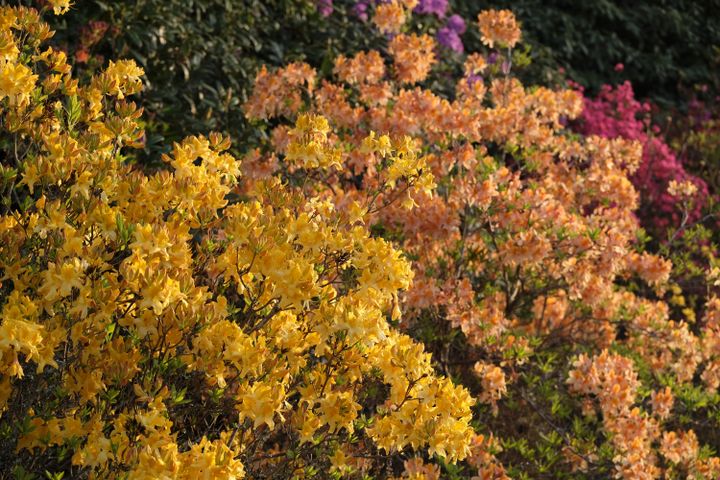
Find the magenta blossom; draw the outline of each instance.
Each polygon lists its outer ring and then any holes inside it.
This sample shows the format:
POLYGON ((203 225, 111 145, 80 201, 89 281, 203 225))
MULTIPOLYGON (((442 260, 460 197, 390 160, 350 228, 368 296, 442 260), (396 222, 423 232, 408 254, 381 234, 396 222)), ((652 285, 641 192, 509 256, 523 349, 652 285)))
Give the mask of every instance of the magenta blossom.
POLYGON ((353 14, 357 16, 360 20, 364 21, 368 21, 368 1, 359 1, 353 6, 352 10, 353 14))
POLYGON ((581 123, 575 128, 581 133, 588 135, 597 135, 609 138, 622 138, 639 141, 644 147, 640 166, 631 179, 641 195, 641 216, 647 225, 662 229, 678 225, 680 221, 680 211, 678 201, 666 191, 671 180, 680 182, 688 180, 695 184, 698 190, 694 207, 689 220, 694 221, 700 218, 702 208, 708 195, 708 187, 702 179, 691 175, 685 170, 681 161, 661 137, 651 135, 652 129, 646 117, 651 105, 636 100, 630 82, 626 81, 614 88, 605 84, 595 99, 584 97, 584 108, 581 118, 581 123))
POLYGON ((330 16, 333 12, 333 0, 316 0, 316 7, 319 13, 324 17, 330 16))
POLYGON ((413 12, 423 14, 434 14, 440 18, 444 18, 448 7, 448 0, 420 0, 417 6, 415 8, 413 12))
POLYGON ((438 31, 437 36, 437 41, 442 45, 458 53, 462 53, 464 51, 464 47, 461 39, 457 32, 452 29, 448 26, 445 26, 438 31))

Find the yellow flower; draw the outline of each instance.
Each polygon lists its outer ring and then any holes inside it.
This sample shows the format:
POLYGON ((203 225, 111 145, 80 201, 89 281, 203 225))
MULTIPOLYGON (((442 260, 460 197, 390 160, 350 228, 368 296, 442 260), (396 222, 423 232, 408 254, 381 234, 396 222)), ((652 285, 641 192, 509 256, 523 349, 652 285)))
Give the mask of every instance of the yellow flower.
POLYGON ((67 12, 70 8, 71 4, 70 0, 48 0, 53 9, 53 13, 56 15, 61 15, 67 12))
POLYGON ((340 158, 340 150, 330 146, 327 135, 330 129, 327 119, 321 116, 303 114, 298 119, 294 128, 287 133, 291 140, 287 148, 286 160, 297 162, 301 167, 309 169, 318 168, 328 168, 332 166, 341 167, 340 158))
POLYGON ((245 418, 250 418, 253 422, 255 429, 265 423, 271 430, 275 428, 275 414, 282 420, 285 418, 280 413, 280 409, 284 400, 284 391, 281 385, 274 385, 264 382, 255 382, 252 386, 248 387, 247 390, 238 397, 240 402, 237 407, 240 413, 241 420, 245 418))
POLYGON ((126 95, 137 93, 142 89, 142 84, 140 77, 144 75, 143 69, 136 64, 133 60, 122 60, 115 62, 111 60, 103 75, 102 79, 104 88, 109 95, 115 96, 119 99, 124 99, 126 95))
POLYGON ((28 189, 32 195, 34 193, 34 187, 39 181, 40 177, 37 166, 34 164, 28 164, 25 169, 22 180, 17 185, 27 185, 28 189))
POLYGON ((29 96, 35 87, 35 83, 38 78, 28 67, 22 64, 18 64, 5 60, 0 60, 0 100, 8 97, 10 106, 23 106, 27 104, 29 100, 29 96))
POLYGON ((330 455, 331 469, 332 472, 337 472, 341 474, 347 474, 352 472, 353 468, 348 463, 348 459, 344 452, 341 448, 337 448, 331 457, 330 455))
POLYGON ((331 433, 338 431, 344 427, 350 433, 354 432, 353 423, 357 417, 357 413, 360 409, 360 405, 353 401, 351 390, 343 392, 334 392, 326 393, 324 397, 319 400, 319 407, 320 417, 324 424, 328 425, 331 433))
POLYGON ((180 283, 175 279, 169 278, 167 274, 163 274, 158 276, 147 284, 141 291, 142 299, 137 305, 141 308, 151 308, 156 315, 160 315, 171 304, 185 298, 185 296, 180 290, 180 283))

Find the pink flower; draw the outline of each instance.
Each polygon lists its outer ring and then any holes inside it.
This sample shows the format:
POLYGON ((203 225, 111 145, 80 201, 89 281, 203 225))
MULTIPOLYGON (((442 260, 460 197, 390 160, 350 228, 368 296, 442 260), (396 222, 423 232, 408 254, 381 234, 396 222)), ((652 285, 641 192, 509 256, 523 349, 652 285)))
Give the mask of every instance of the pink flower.
POLYGON ((659 129, 651 124, 647 114, 650 110, 650 104, 640 102, 635 98, 631 83, 627 81, 615 87, 604 85, 596 98, 584 97, 584 108, 579 125, 575 127, 579 132, 588 135, 597 135, 609 138, 621 138, 638 141, 643 144, 643 154, 640 166, 631 179, 641 195, 642 205, 639 213, 645 224, 660 229, 678 225, 681 219, 679 199, 667 194, 667 188, 670 181, 690 181, 696 185, 698 190, 694 207, 688 220, 693 221, 700 218, 702 208, 708 195, 708 187, 703 180, 686 172, 681 161, 663 139, 648 133, 648 126, 654 134, 659 133, 659 129))

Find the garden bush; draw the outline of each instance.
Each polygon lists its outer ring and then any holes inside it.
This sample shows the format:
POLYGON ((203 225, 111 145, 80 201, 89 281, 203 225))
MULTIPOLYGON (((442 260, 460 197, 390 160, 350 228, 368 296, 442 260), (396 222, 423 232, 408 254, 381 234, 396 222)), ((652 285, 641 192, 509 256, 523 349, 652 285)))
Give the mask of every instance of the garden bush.
MULTIPOLYGON (((660 2, 647 0, 629 2, 610 0, 587 2, 569 2, 565 0, 494 0, 481 2, 456 0, 452 7, 454 11, 467 18, 475 14, 478 8, 511 8, 524 27, 524 40, 532 46, 533 65, 531 78, 535 82, 546 82, 561 66, 570 78, 588 88, 591 95, 597 95, 604 84, 617 84, 630 80, 639 98, 649 100, 667 109, 673 107, 685 110, 688 102, 687 90, 697 85, 704 85, 720 92, 720 78, 717 73, 720 48, 720 2, 713 0, 698 2, 687 0, 672 0, 660 2), (619 62, 624 66, 622 71, 614 69, 619 62)), ((469 32, 468 41, 477 44, 477 40, 472 38, 474 32, 469 32)))
MULTIPOLYGON (((1 469, 22 479, 38 475, 104 478, 276 478, 346 469, 342 459, 356 451, 366 459, 366 470, 382 477, 393 471, 392 453, 402 449, 428 452, 454 461, 468 456, 472 399, 464 388, 435 373, 423 347, 387 324, 385 312, 397 312, 397 292, 408 287, 412 275, 409 264, 390 243, 370 235, 356 217, 341 214, 326 197, 299 195, 271 177, 240 196, 236 190, 241 164, 226 152, 230 140, 219 135, 186 138, 162 159, 169 167, 149 176, 125 162, 125 151, 141 146, 140 109, 126 98, 140 91, 142 70, 132 61, 113 62, 86 82, 77 82, 62 52, 45 47, 51 32, 32 9, 3 7, 0 11, 3 44, 2 85, 3 210, 0 255, 3 306, 0 331, 1 469)), ((432 185, 410 140, 383 137, 381 178, 424 192, 432 185)), ((336 152, 326 145, 327 123, 300 119, 288 148, 311 149, 323 160, 303 165, 311 176, 336 162, 336 152)), ((56 13, 64 10, 63 2, 54 2, 56 13)), ((383 185, 367 197, 386 193, 383 185)))
MULTIPOLYGON (((113 2, 85 0, 63 16, 49 21, 57 33, 52 42, 67 52, 77 71, 94 71, 110 58, 133 58, 146 72, 146 87, 141 97, 147 113, 144 124, 148 140, 142 157, 147 162, 172 141, 180 140, 187 128, 199 133, 218 131, 231 134, 239 140, 253 131, 246 128, 240 106, 245 101, 254 74, 262 64, 278 66, 294 61, 304 61, 326 73, 339 53, 351 54, 369 48, 384 48, 384 35, 369 22, 374 2, 367 0, 285 0, 255 1, 217 0, 113 2)), ((434 35, 445 50, 446 64, 456 75, 462 62, 452 61, 450 51, 475 50, 482 44, 478 30, 465 28, 464 22, 474 17, 480 8, 511 8, 525 26, 522 50, 533 62, 518 75, 525 84, 557 85, 566 75, 586 87, 591 95, 598 94, 602 85, 631 81, 639 98, 659 104, 664 110, 675 109, 687 114, 687 89, 699 84, 720 92, 717 74, 719 34, 713 23, 720 6, 712 2, 645 2, 628 4, 621 2, 595 2, 585 5, 567 5, 562 2, 515 1, 471 2, 444 0, 422 0, 416 6, 405 27, 434 35), (625 65, 621 72, 615 68, 619 61, 625 65)), ((28 5, 37 5, 40 0, 17 0, 28 5)))
MULTIPOLYGON (((268 121, 270 144, 250 156, 260 173, 287 168, 272 154, 284 148, 294 117, 307 111, 327 117, 335 128, 340 151, 355 152, 365 136, 364 130, 408 134, 421 141, 438 186, 434 196, 414 199, 420 208, 405 212, 392 197, 383 213, 368 212, 368 222, 375 231, 400 243, 413 261, 415 280, 404 298, 403 327, 432 350, 439 368, 468 386, 478 400, 478 458, 465 469, 448 469, 457 476, 540 478, 552 471, 552 478, 601 478, 616 474, 626 479, 709 474, 718 464, 699 444, 714 445, 718 439, 708 430, 699 438, 693 422, 662 425, 671 402, 678 401, 686 408, 694 402, 717 404, 717 391, 693 383, 693 372, 709 367, 704 379, 711 385, 713 357, 703 357, 700 341, 707 334, 710 320, 693 327, 687 321, 671 319, 662 288, 670 280, 671 263, 642 251, 641 230, 634 214, 639 198, 629 179, 641 164, 642 145, 633 139, 574 136, 564 125, 583 111, 583 99, 578 92, 523 87, 506 71, 513 54, 488 51, 501 59, 489 65, 488 54, 471 53, 450 100, 422 87, 437 60, 430 36, 400 33, 391 40, 387 55, 373 51, 336 59, 333 78, 318 78, 308 65, 294 64, 271 73, 263 70, 256 79, 256 89, 245 109, 250 117, 268 121)), ((349 166, 309 191, 331 182, 331 198, 347 199, 349 206, 359 193, 376 185, 376 160, 348 153, 349 166)), ((479 17, 481 35, 488 46, 512 47, 519 38, 518 25, 510 13, 486 12, 479 17)), ((690 188, 678 178, 678 196, 690 188)))
POLYGON ((134 2, 112 2, 97 0, 77 2, 64 16, 47 20, 58 33, 50 40, 56 47, 66 51, 79 76, 84 78, 101 68, 111 58, 132 58, 145 70, 145 89, 139 94, 147 113, 143 124, 148 138, 143 151, 136 152, 145 163, 157 158, 172 142, 182 139, 187 131, 206 134, 212 131, 231 133, 238 142, 251 142, 253 133, 245 124, 241 108, 256 72, 263 65, 281 65, 289 61, 303 60, 318 66, 341 51, 365 48, 376 40, 378 34, 362 22, 350 21, 338 6, 333 17, 323 18, 311 0, 171 0, 145 0, 134 2))
POLYGON ((638 212, 647 227, 653 229, 658 236, 663 236, 668 228, 698 221, 702 215, 708 199, 708 186, 702 178, 692 176, 686 171, 682 160, 658 134, 660 129, 652 123, 650 114, 651 106, 647 103, 641 103, 635 99, 632 86, 628 81, 614 88, 605 84, 597 98, 585 98, 583 112, 576 128, 584 134, 595 134, 610 138, 622 138, 640 141, 643 145, 643 157, 639 169, 632 178, 634 184, 641 194, 642 202, 638 212), (691 182, 695 191, 692 195, 692 210, 685 212, 681 204, 688 199, 678 197, 668 190, 669 183, 674 182, 691 182))
MULTIPOLYGON (((0 8, 0 470, 12 478, 717 478, 720 475, 720 268, 711 232, 699 224, 674 229, 668 242, 651 242, 635 214, 642 200, 632 177, 642 169, 644 137, 636 132, 572 131, 586 105, 580 91, 522 84, 529 52, 523 50, 520 24, 510 10, 472 12, 460 49, 446 28, 459 5, 439 13, 438 2, 268 4, 297 6, 313 22, 337 22, 325 32, 370 31, 363 48, 350 33, 331 44, 336 47, 304 52, 322 33, 306 31, 310 44, 297 44, 299 55, 258 62, 253 82, 232 109, 246 118, 215 124, 216 110, 198 124, 178 121, 188 112, 145 120, 136 99, 154 107, 152 90, 143 95, 144 71, 135 61, 110 57, 79 63, 77 72, 38 12, 25 6, 0 8), (179 140, 166 147, 142 129, 172 123, 179 140), (226 134, 208 133, 214 127, 239 131, 234 148, 226 134), (672 254, 676 264, 645 248, 672 254), (203 135, 179 138, 196 126, 203 135), (689 249, 698 238, 704 250, 689 249)), ((696 186, 682 175, 658 187, 674 198, 673 207, 691 212, 696 186)), ((87 24, 78 41, 113 34, 113 22, 87 24)), ((48 0, 44 10, 67 11, 67 0, 48 0)))

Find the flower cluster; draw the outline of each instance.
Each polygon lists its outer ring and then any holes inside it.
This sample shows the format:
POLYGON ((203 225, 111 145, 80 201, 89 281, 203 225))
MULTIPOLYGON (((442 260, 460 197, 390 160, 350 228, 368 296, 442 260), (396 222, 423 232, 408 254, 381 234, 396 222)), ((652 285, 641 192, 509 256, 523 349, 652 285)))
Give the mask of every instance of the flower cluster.
POLYGON ((518 43, 521 37, 520 27, 511 11, 507 10, 486 10, 477 15, 483 43, 489 47, 493 47, 497 44, 500 47, 512 48, 518 43))
POLYGON ((684 212, 687 209, 688 221, 692 222, 699 218, 708 193, 707 185, 702 179, 689 174, 685 169, 680 159, 665 142, 662 138, 652 133, 648 119, 643 117, 650 111, 650 105, 636 100, 630 83, 626 82, 614 88, 606 84, 596 98, 584 98, 584 110, 577 128, 581 133, 599 135, 609 138, 624 138, 638 141, 643 144, 643 157, 639 168, 632 178, 633 183, 641 193, 643 204, 640 213, 648 225, 660 230, 679 226, 684 212), (685 199, 681 199, 668 190, 669 184, 673 182, 691 182, 694 186, 690 209, 684 208, 685 199))
MULTIPOLYGON (((609 353, 610 346, 627 349, 659 378, 671 378, 680 385, 687 385, 701 368, 709 384, 717 386, 714 364, 703 368, 700 338, 685 320, 671 320, 668 306, 658 299, 668 285, 672 263, 642 250, 636 242, 640 228, 635 213, 641 199, 631 182, 643 169, 642 138, 573 134, 564 126, 583 112, 583 100, 576 91, 524 87, 479 51, 468 56, 452 99, 412 84, 430 78, 435 60, 429 48, 420 49, 421 36, 401 34, 391 40, 387 58, 375 50, 336 58, 334 77, 313 80, 323 86, 310 94, 300 110, 327 118, 337 128, 333 143, 349 168, 322 179, 332 185, 302 186, 323 191, 351 216, 360 194, 386 184, 376 170, 384 162, 376 155, 391 144, 379 141, 372 156, 354 154, 373 131, 415 137, 438 186, 433 195, 414 195, 411 202, 394 202, 401 194, 395 189, 377 197, 387 209, 362 208, 364 223, 399 243, 413 260, 414 282, 403 296, 401 326, 427 343, 440 345, 434 351, 443 368, 467 380, 482 407, 479 423, 495 423, 494 416, 514 423, 513 405, 536 401, 528 397, 537 366, 528 358, 560 355, 561 345, 598 349, 595 357, 581 356, 569 372, 569 383, 557 382, 554 387, 568 397, 598 398, 603 424, 595 429, 596 443, 611 437, 615 454, 609 458, 582 438, 565 438, 565 455, 573 471, 615 472, 623 478, 656 478, 664 473, 712 471, 718 460, 699 460, 696 434, 663 432, 660 422, 670 416, 675 397, 667 385, 651 382, 653 418, 638 406, 641 384, 630 357, 609 353), (463 355, 471 368, 454 365, 447 352, 463 355), (669 435, 663 447, 657 447, 664 434, 669 435), (659 453, 671 463, 657 462, 659 453)), ((487 44, 511 47, 521 38, 517 24, 508 11, 480 13, 481 33, 487 44)), ((505 476, 499 449, 479 461, 466 464, 480 475, 505 476)), ((262 71, 246 111, 258 111, 257 105, 283 102, 264 86, 267 72, 262 71)), ((280 139, 297 115, 262 115, 273 128, 270 138, 280 139)), ((417 459, 404 467, 406 478, 433 478, 437 471, 417 459)), ((585 404, 585 422, 593 422, 595 407, 585 404)), ((684 184, 672 188, 683 194, 691 189, 684 184)), ((287 72, 280 68, 272 74, 280 80, 287 72)))
MULTIPOLYGON (((413 275, 410 263, 386 240, 372 237, 362 218, 367 211, 377 213, 398 194, 409 209, 417 195, 430 196, 434 181, 411 137, 367 134, 353 151, 335 151, 327 119, 303 114, 289 131, 281 154, 296 176, 306 176, 308 186, 339 168, 349 154, 376 160, 376 186, 341 206, 324 192, 297 189, 288 177, 258 175, 250 188, 240 188, 246 168, 229 152, 230 140, 218 134, 187 137, 164 155, 165 168, 149 174, 126 160, 143 142, 140 109, 127 98, 141 90, 143 70, 131 61, 115 61, 85 83, 75 79, 63 53, 43 45, 52 33, 33 9, 1 7, 0 35, 6 43, 1 73, 2 170, 9 173, 0 220, 0 421, 3 470, 101 478, 288 478, 318 469, 382 474, 387 459, 411 453, 432 455, 456 462, 470 455, 472 399, 466 389, 437 373, 423 346, 390 325, 399 315, 399 294, 409 288, 413 275)), ((290 68, 282 79, 266 72, 264 85, 276 96, 294 97, 296 102, 258 105, 258 114, 291 113, 300 101, 296 90, 313 87, 308 68, 290 68)))
POLYGON ((693 430, 683 431, 662 431, 660 422, 668 418, 674 400, 669 388, 651 394, 652 415, 635 406, 640 383, 631 361, 623 356, 610 354, 606 350, 591 359, 581 354, 575 362, 568 380, 571 390, 587 396, 590 403, 586 409, 585 415, 595 415, 594 398, 599 405, 604 426, 611 436, 611 442, 617 454, 613 459, 618 477, 626 479, 645 479, 658 478, 663 473, 658 465, 660 456, 669 464, 665 476, 685 472, 689 478, 705 478, 718 475, 718 458, 707 461, 698 458, 699 448, 697 436, 693 430), (659 443, 656 454, 654 446, 659 443))
MULTIPOLYGON (((430 23, 437 24, 435 31, 435 40, 446 49, 459 53, 465 52, 462 37, 467 27, 465 21, 459 14, 448 15, 449 5, 448 0, 390 0, 386 1, 372 0, 355 0, 352 10, 354 16, 365 22, 372 17, 373 23, 380 33, 385 34, 391 38, 398 34, 412 17, 430 19, 430 23)), ((333 13, 332 0, 318 0, 315 6, 322 16, 329 16, 333 13)))

